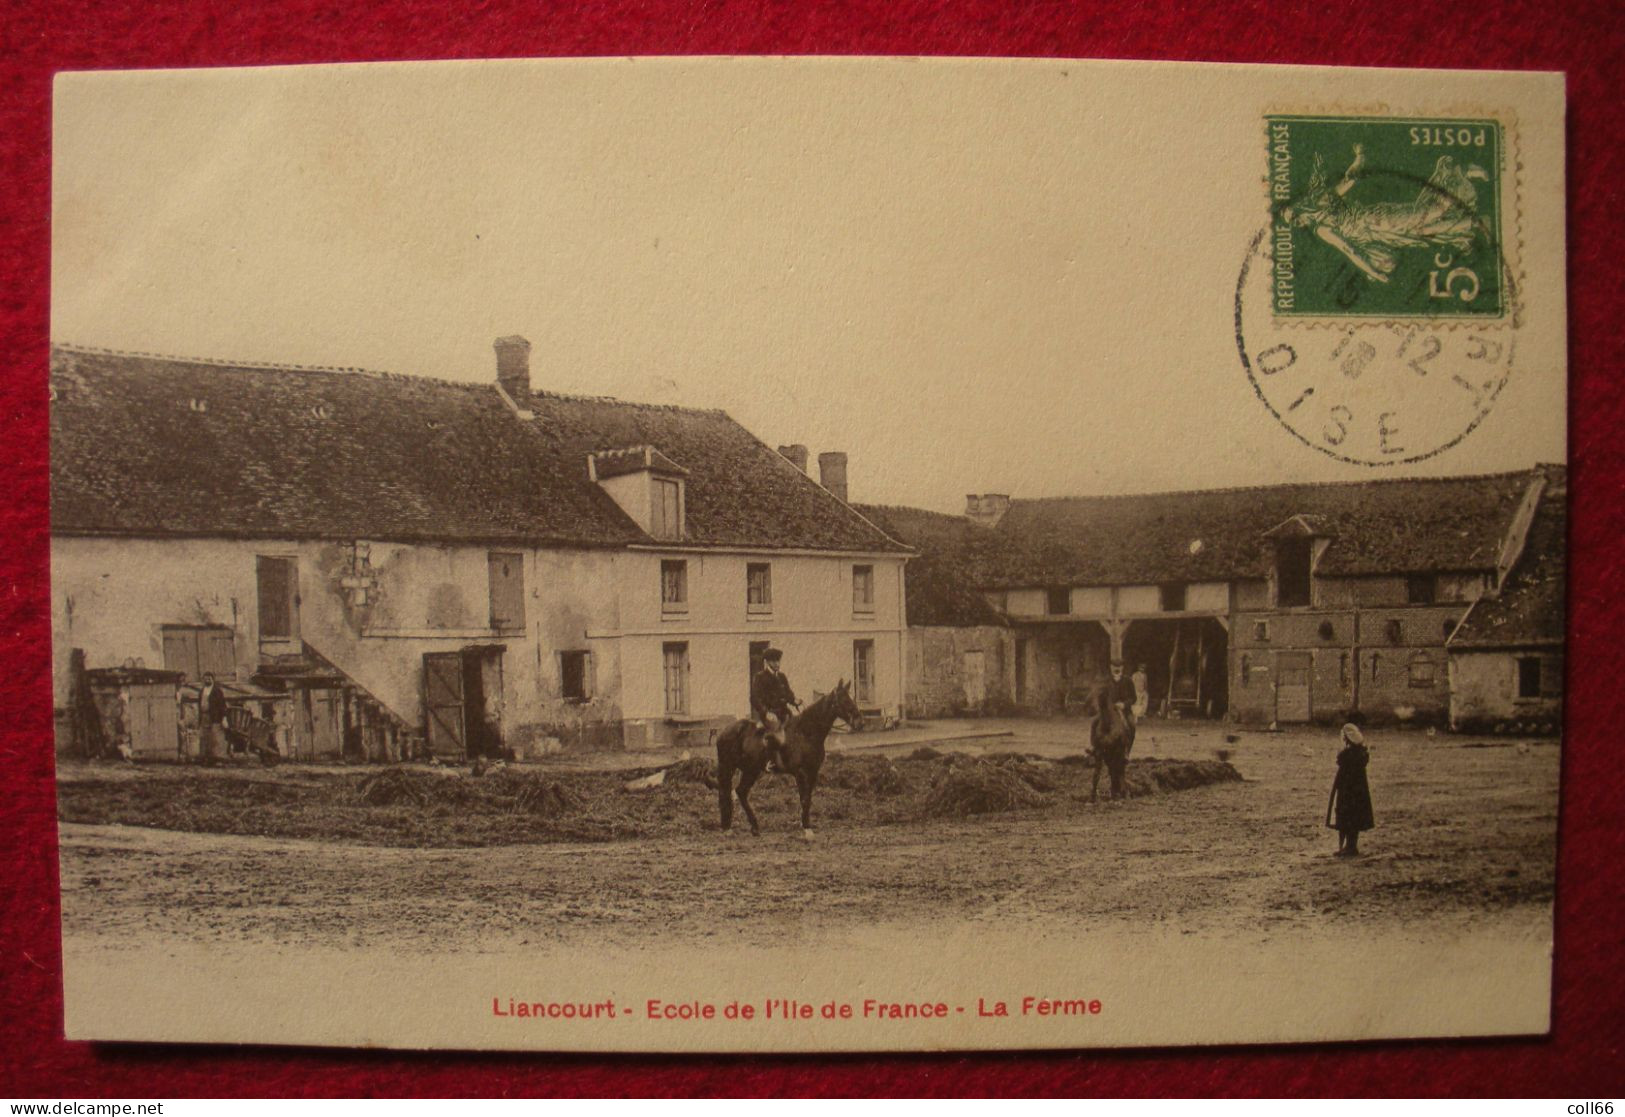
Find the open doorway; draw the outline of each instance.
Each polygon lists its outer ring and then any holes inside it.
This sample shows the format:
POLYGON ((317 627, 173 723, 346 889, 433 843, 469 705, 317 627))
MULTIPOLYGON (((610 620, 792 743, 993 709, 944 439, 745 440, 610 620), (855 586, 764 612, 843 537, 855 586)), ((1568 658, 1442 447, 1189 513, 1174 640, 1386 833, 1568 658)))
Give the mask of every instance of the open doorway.
POLYGON ((471 758, 500 756, 503 748, 502 727, 502 646, 470 646, 456 652, 428 653, 423 656, 424 674, 425 733, 428 750, 439 760, 458 761, 471 758))
POLYGON ((1129 674, 1143 667, 1147 678, 1148 710, 1153 716, 1220 717, 1228 711, 1228 632, 1218 620, 1209 616, 1159 620, 1133 620, 1123 637, 1123 661, 1129 674))

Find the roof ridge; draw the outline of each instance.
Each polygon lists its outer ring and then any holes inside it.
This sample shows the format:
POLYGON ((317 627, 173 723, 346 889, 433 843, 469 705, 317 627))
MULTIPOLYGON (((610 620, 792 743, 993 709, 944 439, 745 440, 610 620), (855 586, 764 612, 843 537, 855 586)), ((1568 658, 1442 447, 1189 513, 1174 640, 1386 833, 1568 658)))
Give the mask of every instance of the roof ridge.
POLYGON ((1214 488, 1163 490, 1133 493, 1083 494, 1014 498, 1011 505, 1074 501, 1132 500, 1153 497, 1190 496, 1266 492, 1292 488, 1349 488, 1379 485, 1430 483, 1461 483, 1531 476, 1540 470, 1538 466, 1523 469, 1484 473, 1436 477, 1387 477, 1364 481, 1309 481, 1218 487, 1214 488))
POLYGON ((556 399, 564 401, 602 403, 649 410, 717 416, 734 421, 724 408, 704 408, 673 404, 628 400, 613 396, 563 392, 549 389, 532 389, 531 398, 556 399))
POLYGON ((470 383, 423 375, 398 373, 352 366, 313 365, 281 362, 253 361, 212 357, 202 357, 92 346, 63 342, 51 342, 51 350, 58 351, 164 361, 186 364, 256 371, 333 373, 357 374, 373 378, 396 380, 427 381, 462 387, 478 386, 470 383))
MULTIPOLYGON (((405 373, 350 366, 315 365, 181 355, 82 345, 69 342, 51 342, 52 352, 58 351, 133 358, 248 371, 262 371, 360 375, 375 379, 439 385, 474 391, 496 387, 496 381, 467 381, 416 373, 405 373)), ((702 408, 628 400, 613 396, 534 389, 531 396, 569 401, 602 403, 643 409, 727 417, 727 413, 721 408, 702 408)))

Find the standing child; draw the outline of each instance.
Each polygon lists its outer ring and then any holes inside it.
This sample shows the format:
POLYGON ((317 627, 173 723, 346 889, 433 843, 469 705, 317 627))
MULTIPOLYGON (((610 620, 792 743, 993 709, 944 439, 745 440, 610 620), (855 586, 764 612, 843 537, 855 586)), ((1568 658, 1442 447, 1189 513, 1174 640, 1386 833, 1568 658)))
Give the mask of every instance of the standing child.
POLYGON ((1369 753, 1364 745, 1362 732, 1354 724, 1345 724, 1341 731, 1343 746, 1337 757, 1338 768, 1328 805, 1326 825, 1339 832, 1339 857, 1354 857, 1359 855, 1358 840, 1360 832, 1374 828, 1374 819, 1367 775, 1369 753))

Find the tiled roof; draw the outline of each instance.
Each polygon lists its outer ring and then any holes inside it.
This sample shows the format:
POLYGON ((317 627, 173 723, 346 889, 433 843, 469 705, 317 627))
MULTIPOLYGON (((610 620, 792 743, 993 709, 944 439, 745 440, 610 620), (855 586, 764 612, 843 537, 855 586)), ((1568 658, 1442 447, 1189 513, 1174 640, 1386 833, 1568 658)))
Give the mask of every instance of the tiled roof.
POLYGON ((1448 642, 1450 650, 1561 645, 1564 641, 1566 593, 1566 471, 1553 469, 1534 517, 1521 555, 1497 595, 1475 603, 1448 642))
POLYGON ((360 372, 239 365, 58 347, 52 353, 52 529, 69 533, 504 542, 611 547, 651 541, 587 475, 588 452, 647 445, 687 471, 687 543, 710 545, 898 552, 904 550, 721 412, 533 393, 531 421, 517 417, 493 386, 360 372))
POLYGON ((1473 477, 1280 486, 1103 497, 1015 500, 995 527, 984 527, 963 518, 915 509, 864 506, 861 511, 884 530, 921 552, 909 565, 910 623, 972 624, 982 599, 965 588, 995 589, 1055 585, 1119 585, 1267 577, 1276 539, 1313 534, 1330 541, 1315 570, 1328 576, 1493 570, 1514 516, 1536 473, 1521 472, 1473 477))
POLYGON ((915 549, 919 554, 908 563, 905 589, 907 618, 911 626, 954 626, 1005 625, 1004 618, 974 586, 969 546, 987 532, 964 518, 920 509, 893 506, 857 505, 857 510, 889 535, 915 549))
POLYGON ((1501 542, 1533 475, 1522 472, 1446 479, 1402 479, 1353 483, 1309 484, 1119 496, 1017 500, 974 550, 973 567, 981 585, 1008 588, 1049 584, 1096 585, 1265 578, 1273 555, 1273 536, 1314 533, 1330 540, 1315 570, 1328 576, 1434 571, 1493 570, 1501 542))

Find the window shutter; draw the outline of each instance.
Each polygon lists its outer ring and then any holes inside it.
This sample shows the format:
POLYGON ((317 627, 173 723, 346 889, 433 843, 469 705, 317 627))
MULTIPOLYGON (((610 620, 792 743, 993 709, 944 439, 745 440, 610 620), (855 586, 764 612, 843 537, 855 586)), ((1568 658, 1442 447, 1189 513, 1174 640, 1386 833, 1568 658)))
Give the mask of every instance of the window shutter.
POLYGON ((163 657, 166 670, 181 672, 188 681, 198 682, 201 677, 196 637, 193 630, 167 630, 163 632, 163 657))
POLYGON ((235 661, 234 634, 230 629, 205 629, 198 633, 199 656, 199 672, 212 672, 218 679, 235 679, 237 675, 235 661))

